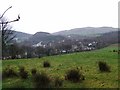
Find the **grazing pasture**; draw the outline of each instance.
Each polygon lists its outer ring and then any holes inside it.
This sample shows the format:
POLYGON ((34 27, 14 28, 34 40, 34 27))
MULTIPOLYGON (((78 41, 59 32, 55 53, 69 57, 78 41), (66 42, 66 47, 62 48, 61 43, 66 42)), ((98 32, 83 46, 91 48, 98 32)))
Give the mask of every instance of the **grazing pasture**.
MULTIPOLYGON (((60 55, 43 57, 43 58, 22 59, 10 60, 6 60, 2 61, 2 70, 5 70, 5 68, 12 68, 18 75, 18 76, 12 77, 8 77, 4 78, 2 84, 4 89, 5 88, 18 88, 16 87, 23 88, 35 88, 35 84, 33 79, 33 75, 35 75, 31 73, 31 71, 37 73, 46 73, 48 77, 46 78, 50 78, 49 81, 51 83, 50 86, 51 87, 59 86, 65 88, 118 88, 118 54, 117 52, 113 52, 113 50, 117 50, 118 49, 117 45, 112 45, 102 49, 91 51, 84 52, 80 52, 69 54, 60 55), (84 80, 83 80, 79 82, 74 82, 65 79, 66 73, 71 69, 76 69, 80 70, 80 71, 84 77, 84 80), (101 72, 99 69, 98 61, 103 61, 107 63, 110 67, 110 72, 101 72), (27 78, 23 79, 19 76, 19 72, 20 67, 24 67, 25 70, 28 76, 27 78), (48 65, 49 63, 48 67, 44 67, 44 65, 43 65, 45 61, 49 62, 48 65), (60 78, 58 79, 56 81, 56 78, 60 78), (55 84, 54 86, 54 82, 55 80, 55 84)), ((40 78, 39 75, 38 77, 40 78)))

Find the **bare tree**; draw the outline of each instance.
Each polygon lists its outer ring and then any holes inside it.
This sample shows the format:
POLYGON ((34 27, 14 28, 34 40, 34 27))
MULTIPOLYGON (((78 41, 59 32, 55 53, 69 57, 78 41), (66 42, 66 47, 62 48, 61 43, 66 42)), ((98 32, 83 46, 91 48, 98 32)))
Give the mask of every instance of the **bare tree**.
POLYGON ((13 7, 11 5, 9 8, 4 11, 4 12, 0 17, 0 39, 2 40, 1 44, 2 43, 1 47, 2 45, 2 56, 4 57, 6 52, 8 43, 16 36, 11 36, 13 35, 13 31, 11 30, 12 26, 11 28, 9 24, 13 22, 19 21, 20 17, 19 14, 17 18, 18 19, 16 19, 9 21, 4 18, 4 14, 11 8, 13 7))

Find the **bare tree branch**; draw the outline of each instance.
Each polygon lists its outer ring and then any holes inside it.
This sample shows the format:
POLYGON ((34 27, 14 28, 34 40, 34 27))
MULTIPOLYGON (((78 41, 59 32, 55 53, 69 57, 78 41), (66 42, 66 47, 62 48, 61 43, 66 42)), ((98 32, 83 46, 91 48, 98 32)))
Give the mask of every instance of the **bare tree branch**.
POLYGON ((18 18, 14 20, 10 21, 2 22, 0 22, 0 24, 6 24, 14 22, 19 21, 20 17, 18 14, 18 18))
MULTIPOLYGON (((11 21, 1 22, 0 23, 1 24, 7 24, 13 22, 19 21, 20 19, 20 15, 18 15, 17 19, 11 21)), ((11 6, 7 9, 6 9, 0 18, 1 19, 2 19, 5 13, 11 8, 13 7, 11 6)))
POLYGON ((3 18, 4 14, 11 8, 13 7, 11 6, 7 9, 6 9, 0 18, 0 19, 3 18))

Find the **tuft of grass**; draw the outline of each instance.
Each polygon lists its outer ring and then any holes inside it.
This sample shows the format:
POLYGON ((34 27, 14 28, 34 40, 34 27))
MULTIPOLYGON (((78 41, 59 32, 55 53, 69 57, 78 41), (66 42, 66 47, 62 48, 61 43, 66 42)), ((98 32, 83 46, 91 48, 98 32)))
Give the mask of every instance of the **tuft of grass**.
POLYGON ((17 73, 18 72, 14 72, 16 71, 11 67, 9 67, 11 66, 7 67, 4 69, 3 69, 2 73, 2 77, 3 79, 6 78, 18 76, 17 73))
POLYGON ((63 86, 63 80, 59 77, 55 77, 54 83, 55 85, 55 87, 59 87, 63 86))
POLYGON ((81 73, 79 69, 71 69, 67 71, 65 77, 65 79, 73 82, 79 82, 85 79, 84 75, 81 73))
POLYGON ((110 72, 110 67, 107 63, 103 61, 99 61, 98 63, 99 69, 101 72, 110 72))
POLYGON ((50 63, 51 62, 45 61, 43 63, 43 67, 50 67, 51 66, 50 63))
POLYGON ((19 69, 19 74, 22 79, 27 79, 28 77, 28 73, 25 69, 25 67, 21 66, 19 69))
POLYGON ((36 73, 33 77, 34 85, 35 83, 35 88, 49 88, 50 86, 51 79, 50 78, 46 73, 42 72, 43 73, 36 73))
POLYGON ((38 71, 34 68, 32 69, 31 70, 32 75, 35 75, 37 72, 38 71))
POLYGON ((18 89, 25 90, 25 86, 21 84, 17 84, 17 85, 10 87, 17 90, 17 89, 20 90, 18 89))

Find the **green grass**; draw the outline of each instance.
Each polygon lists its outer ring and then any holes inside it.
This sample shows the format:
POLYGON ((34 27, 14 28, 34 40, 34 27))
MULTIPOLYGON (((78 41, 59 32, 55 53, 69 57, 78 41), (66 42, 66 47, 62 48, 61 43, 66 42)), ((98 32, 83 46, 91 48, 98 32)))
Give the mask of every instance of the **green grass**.
POLYGON ((72 88, 118 88, 118 55, 116 52, 112 52, 112 50, 116 50, 118 49, 117 45, 111 45, 111 46, 98 50, 93 51, 83 52, 68 54, 53 56, 45 57, 38 59, 39 58, 29 59, 25 59, 11 60, 7 60, 2 62, 2 68, 4 68, 8 66, 9 65, 15 68, 16 72, 19 68, 17 67, 22 66, 24 66, 29 73, 30 74, 28 79, 24 80, 22 80, 19 78, 10 78, 4 79, 2 83, 3 87, 4 88, 21 87, 30 88, 34 88, 34 84, 32 83, 31 74, 30 72, 32 68, 36 68, 38 71, 39 72, 45 71, 51 78, 55 78, 53 77, 58 76, 64 79, 64 78, 66 71, 72 68, 77 68, 75 67, 81 68, 82 66, 82 71, 85 77, 85 80, 79 83, 75 83, 68 81, 64 80, 63 85, 63 87, 72 88), (98 69, 98 67, 97 62, 102 60, 105 61, 109 64, 111 68, 111 72, 109 73, 101 73, 98 69), (51 67, 48 68, 44 68, 43 66, 43 62, 47 60, 51 63, 51 67))

